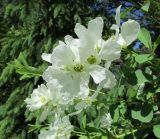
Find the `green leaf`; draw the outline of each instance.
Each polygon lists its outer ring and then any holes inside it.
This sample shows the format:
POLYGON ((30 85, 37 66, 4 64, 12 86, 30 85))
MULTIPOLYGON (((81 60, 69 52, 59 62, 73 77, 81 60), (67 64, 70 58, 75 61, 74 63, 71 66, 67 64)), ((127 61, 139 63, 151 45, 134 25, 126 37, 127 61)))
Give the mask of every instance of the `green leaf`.
POLYGON ((135 72, 137 79, 137 84, 139 85, 149 81, 147 79, 142 72, 143 71, 139 69, 135 71, 135 72))
POLYGON ((160 43, 160 35, 159 35, 154 43, 154 47, 153 50, 154 52, 160 43))
POLYGON ((154 135, 158 138, 160 138, 160 125, 155 125, 153 128, 154 135))
POLYGON ((132 7, 126 9, 122 12, 121 12, 120 16, 122 19, 126 17, 129 12, 132 12, 130 11, 134 8, 132 7))
POLYGON ((144 103, 141 108, 142 109, 137 108, 136 110, 132 110, 131 113, 133 119, 136 119, 142 122, 147 123, 151 121, 153 117, 153 109, 152 105, 145 103, 144 103))
POLYGON ((79 139, 88 139, 88 137, 86 136, 80 136, 79 139))
POLYGON ((25 52, 21 52, 18 58, 18 62, 19 60, 23 65, 28 66, 28 64, 26 60, 26 56, 25 52))
POLYGON ((143 28, 140 30, 139 36, 138 34, 138 39, 148 48, 152 50, 152 46, 150 33, 147 29, 143 28))
POLYGON ((150 0, 147 0, 141 8, 143 11, 148 12, 149 10, 150 4, 150 0))
POLYGON ((108 137, 106 136, 102 136, 101 139, 108 139, 108 137))
POLYGON ((75 23, 81 23, 81 19, 79 15, 77 13, 76 15, 75 13, 74 18, 75 23))
POLYGON ((114 122, 117 122, 120 116, 119 109, 120 108, 116 105, 112 105, 110 108, 110 113, 112 118, 114 122))
POLYGON ((25 67, 15 70, 18 72, 16 73, 23 74, 24 74, 36 76, 41 76, 42 75, 42 71, 40 71, 36 68, 29 66, 23 66, 25 67))
POLYGON ((20 63, 16 64, 18 63, 15 64, 16 70, 16 72, 22 75, 20 79, 21 80, 35 77, 39 77, 43 74, 44 68, 43 70, 44 66, 45 65, 38 67, 40 68, 37 68, 29 66, 20 65, 20 63))
POLYGON ((153 58, 154 57, 149 54, 139 54, 141 55, 136 55, 135 58, 136 62, 140 64, 147 62, 153 59, 153 58))
POLYGON ((54 9, 54 18, 57 18, 63 8, 63 4, 57 4, 55 8, 54 9))
POLYGON ((86 116, 85 114, 82 118, 82 124, 83 128, 86 128, 86 116))
POLYGON ((136 92, 133 88, 129 87, 131 88, 128 88, 127 93, 128 101, 130 101, 136 97, 137 91, 136 92))

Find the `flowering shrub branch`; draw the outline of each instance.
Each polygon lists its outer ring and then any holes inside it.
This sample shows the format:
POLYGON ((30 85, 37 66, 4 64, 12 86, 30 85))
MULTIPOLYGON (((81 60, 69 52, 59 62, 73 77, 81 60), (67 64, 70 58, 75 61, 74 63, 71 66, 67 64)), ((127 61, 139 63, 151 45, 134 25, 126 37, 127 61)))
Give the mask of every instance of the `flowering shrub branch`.
MULTIPOLYGON (((42 84, 36 89, 34 90, 30 97, 25 100, 28 110, 32 112, 40 110, 40 114, 39 119, 40 123, 48 122, 50 126, 46 126, 40 130, 39 139, 69 139, 72 135, 87 138, 110 137, 121 138, 127 135, 133 134, 139 130, 148 126, 137 128, 137 129, 133 127, 132 122, 128 119, 126 119, 124 115, 128 112, 126 104, 135 104, 135 109, 131 111, 132 118, 142 122, 147 123, 153 119, 153 107, 148 103, 140 104, 141 106, 137 107, 138 101, 132 100, 136 96, 140 101, 142 90, 143 92, 145 82, 150 82, 145 77, 140 70, 136 70, 135 75, 138 79, 137 86, 127 90, 126 86, 121 84, 121 78, 125 78, 124 74, 119 78, 118 72, 113 70, 112 67, 114 62, 120 60, 121 54, 123 49, 125 54, 127 52, 138 60, 136 53, 126 48, 137 39, 140 31, 140 26, 138 22, 130 19, 121 25, 120 14, 120 10, 121 6, 119 6, 116 11, 115 19, 116 23, 111 26, 111 29, 115 31, 115 34, 110 37, 106 40, 102 39, 103 25, 103 19, 100 17, 90 20, 87 27, 77 23, 74 30, 78 38, 74 38, 68 35, 64 37, 64 42, 60 41, 58 45, 54 48, 52 53, 48 54, 44 53, 42 55, 42 59, 50 64, 41 77, 46 81, 46 85, 42 84), (123 99, 118 99, 118 97, 122 95, 123 91, 127 91, 126 96, 128 98, 127 102, 123 99), (145 107, 150 109, 147 113, 141 115, 142 111, 138 108, 145 107), (96 121, 92 120, 96 118, 98 114, 96 121)), ((125 73, 129 72, 127 68, 125 73)))

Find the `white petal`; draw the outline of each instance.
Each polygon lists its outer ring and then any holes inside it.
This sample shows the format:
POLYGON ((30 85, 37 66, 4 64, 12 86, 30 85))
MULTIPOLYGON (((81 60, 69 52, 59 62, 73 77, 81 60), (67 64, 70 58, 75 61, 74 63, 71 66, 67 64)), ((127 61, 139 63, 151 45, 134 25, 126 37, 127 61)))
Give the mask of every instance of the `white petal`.
POLYGON ((139 23, 133 20, 128 20, 128 21, 123 23, 121 27, 121 34, 127 45, 129 45, 134 41, 136 40, 140 30, 140 26, 139 23))
POLYGON ((118 59, 120 56, 121 48, 119 44, 117 42, 110 39, 111 40, 106 41, 104 44, 104 45, 99 54, 100 58, 107 61, 108 63, 108 61, 112 61, 118 59))
POLYGON ((118 40, 119 34, 119 26, 114 24, 111 26, 111 29, 116 31, 115 38, 117 40, 118 40))
POLYGON ((110 89, 114 87, 116 84, 116 80, 114 74, 108 70, 106 70, 106 79, 103 81, 104 85, 103 87, 106 88, 110 88, 110 89))
POLYGON ((122 47, 127 47, 127 45, 121 34, 120 33, 117 41, 117 43, 122 47))
POLYGON ((109 69, 109 68, 111 64, 110 60, 109 62, 108 60, 105 64, 105 68, 109 69))
POLYGON ((84 99, 88 96, 89 92, 89 86, 88 88, 89 79, 90 77, 88 73, 83 73, 85 74, 81 74, 80 88, 80 93, 79 93, 82 99, 84 99))
POLYGON ((115 24, 114 23, 111 27, 112 30, 119 30, 119 26, 118 26, 115 24))
POLYGON ((74 30, 76 34, 78 37, 79 38, 84 38, 84 35, 87 31, 87 29, 82 25, 78 23, 75 25, 75 26, 74 30))
POLYGON ((74 58, 75 60, 75 56, 71 50, 70 47, 69 47, 63 43, 59 44, 53 51, 52 54, 51 59, 53 66, 57 66, 60 67, 66 65, 72 65, 73 63, 74 58))
POLYGON ((94 65, 90 67, 90 71, 89 72, 93 79, 96 84, 97 84, 104 80, 105 78, 105 68, 102 67, 98 65, 94 65))
POLYGON ((88 31, 91 32, 92 36, 94 40, 97 39, 97 40, 101 39, 102 36, 103 26, 104 25, 102 17, 98 17, 94 19, 89 21, 88 26, 88 31))
POLYGON ((78 49, 80 46, 80 40, 79 39, 75 39, 71 36, 70 35, 66 35, 65 38, 65 42, 68 47, 70 47, 71 50, 75 56, 79 59, 79 53, 78 49))
POLYGON ((70 45, 69 46, 73 53, 76 57, 76 59, 80 59, 79 50, 80 44, 80 40, 78 39, 73 39, 70 45))
POLYGON ((75 109, 79 111, 80 111, 86 108, 87 106, 85 102, 85 101, 82 100, 82 101, 75 105, 75 109))
POLYGON ((116 15, 115 17, 116 23, 119 27, 120 25, 120 14, 121 4, 116 10, 116 15))
POLYGON ((68 45, 70 45, 74 39, 72 36, 68 35, 67 35, 63 38, 65 39, 65 43, 68 45))
POLYGON ((57 69, 53 67, 50 66, 44 73, 43 76, 44 80, 48 82, 52 80, 57 80, 57 81, 62 87, 62 88, 61 92, 65 93, 69 93, 71 99, 72 98, 77 97, 79 92, 80 92, 81 78, 81 74, 79 73, 75 73, 59 69, 57 69))
POLYGON ((42 57, 42 59, 50 63, 51 63, 51 54, 43 53, 41 57, 42 57))

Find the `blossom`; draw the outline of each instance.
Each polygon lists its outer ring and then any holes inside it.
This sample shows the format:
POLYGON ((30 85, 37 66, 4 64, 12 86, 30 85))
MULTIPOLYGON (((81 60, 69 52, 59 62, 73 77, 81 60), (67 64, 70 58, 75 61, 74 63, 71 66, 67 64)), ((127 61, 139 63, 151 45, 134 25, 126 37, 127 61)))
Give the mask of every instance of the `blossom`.
POLYGON ((101 128, 108 128, 106 129, 110 130, 111 124, 113 120, 111 117, 110 113, 107 113, 103 116, 102 117, 100 121, 101 124, 100 125, 101 128))
POLYGON ((120 12, 121 6, 119 6, 116 10, 116 17, 115 15, 116 24, 113 24, 111 28, 111 29, 116 30, 116 34, 115 36, 117 41, 122 47, 126 47, 132 43, 132 42, 136 40, 140 30, 140 26, 138 22, 134 20, 129 19, 129 20, 123 23, 121 27, 120 24, 120 12))
POLYGON ((119 45, 116 41, 110 39, 106 41, 105 42, 102 38, 103 25, 103 21, 101 17, 99 17, 92 20, 88 22, 88 28, 86 28, 82 25, 78 23, 75 27, 75 33, 77 34, 78 38, 79 39, 75 39, 70 36, 69 35, 65 36, 65 42, 60 41, 58 46, 54 49, 53 50, 52 54, 42 54, 42 59, 47 61, 51 63, 52 65, 48 67, 46 71, 44 72, 43 77, 45 81, 49 82, 52 80, 57 80, 58 82, 62 87, 62 88, 61 92, 65 92, 69 94, 71 99, 81 96, 83 100, 87 97, 89 93, 89 89, 88 85, 90 76, 91 76, 96 84, 102 83, 101 82, 105 79, 107 83, 108 77, 111 81, 114 77, 113 73, 111 78, 105 74, 109 71, 109 70, 99 64, 104 60, 109 65, 114 60, 119 58, 120 56, 121 47, 119 45))
POLYGON ((74 30, 78 37, 80 41, 80 45, 79 49, 81 60, 89 63, 90 64, 98 64, 102 61, 100 60, 104 60, 107 62, 111 62, 114 60, 119 58, 120 56, 121 49, 119 45, 118 45, 116 41, 110 39, 106 41, 105 41, 102 39, 103 23, 104 25, 103 20, 101 17, 98 17, 88 22, 88 28, 78 23, 76 25, 74 30))
POLYGON ((67 96, 66 94, 61 94, 60 92, 60 88, 56 82, 57 81, 52 81, 52 83, 48 83, 47 86, 43 84, 42 84, 36 89, 34 89, 32 95, 31 93, 31 98, 26 98, 25 102, 27 103, 27 109, 28 107, 30 111, 34 111, 39 109, 43 106, 48 105, 48 108, 46 110, 48 111, 49 105, 53 106, 51 107, 57 107, 59 105, 64 105, 68 103, 67 96))
POLYGON ((41 131, 38 137, 38 139, 69 139, 71 135, 72 130, 73 132, 73 127, 70 122, 69 119, 70 118, 66 116, 62 118, 62 119, 58 117, 56 119, 53 124, 54 125, 51 125, 48 131, 44 130, 41 131))
POLYGON ((38 88, 33 90, 33 93, 31 94, 31 98, 29 98, 25 99, 25 101, 27 104, 27 109, 28 107, 30 111, 34 111, 40 108, 45 105, 51 100, 52 96, 51 92, 48 89, 44 84, 40 84, 42 85, 38 86, 38 88))
MULTIPOLYGON (((90 21, 89 20, 88 27, 89 28, 87 28, 80 24, 76 24, 75 28, 75 32, 77 35, 80 41, 79 51, 81 59, 81 61, 90 65, 91 66, 97 65, 101 63, 103 61, 105 61, 106 65, 105 69, 103 68, 101 67, 103 70, 104 73, 104 69, 105 71, 105 77, 104 74, 101 74, 102 72, 99 72, 102 76, 96 76, 102 78, 98 78, 99 81, 97 81, 99 83, 103 81, 105 78, 105 82, 108 84, 104 86, 107 88, 111 88, 110 87, 109 83, 114 82, 116 82, 114 75, 107 69, 110 67, 111 62, 119 58, 120 58, 121 47, 120 46, 116 41, 112 39, 108 39, 107 41, 104 41, 102 38, 103 24, 103 19, 100 17, 98 17, 94 19, 90 21)), ((95 79, 93 75, 93 79, 96 83, 96 78, 95 79)), ((111 83, 114 84, 116 83, 111 83)))
POLYGON ((43 54, 42 57, 45 60, 52 63, 52 65, 48 67, 46 71, 44 72, 43 77, 47 82, 49 82, 53 80, 57 80, 58 82, 62 87, 61 93, 67 93, 70 95, 70 99, 72 99, 77 96, 85 97, 88 95, 89 91, 88 85, 89 81, 89 75, 87 71, 86 73, 86 67, 80 60, 78 50, 78 40, 76 39, 74 39, 70 36, 66 36, 65 38, 65 42, 59 42, 59 45, 53 50, 52 54, 43 54))
POLYGON ((91 106, 95 98, 91 97, 93 96, 88 96, 84 99, 80 100, 80 102, 79 102, 75 105, 75 109, 79 111, 80 112, 84 109, 85 109, 90 106, 91 106))

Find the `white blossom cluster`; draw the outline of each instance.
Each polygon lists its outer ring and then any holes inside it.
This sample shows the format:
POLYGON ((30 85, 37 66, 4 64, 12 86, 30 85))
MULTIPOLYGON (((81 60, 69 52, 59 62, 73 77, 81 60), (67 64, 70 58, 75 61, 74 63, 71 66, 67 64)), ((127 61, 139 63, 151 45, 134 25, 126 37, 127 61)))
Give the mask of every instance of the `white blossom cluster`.
MULTIPOLYGON (((64 37, 64 42, 60 41, 58 45, 54 48, 51 54, 42 53, 42 59, 50 63, 50 65, 43 74, 43 78, 47 83, 46 85, 42 84, 35 89, 31 95, 31 98, 28 98, 24 101, 27 103, 27 107, 30 111, 34 111, 43 108, 43 111, 40 117, 40 121, 43 121, 51 114, 56 117, 54 121, 50 124, 50 128, 46 131, 41 131, 39 135, 39 139, 69 139, 73 128, 69 120, 69 116, 65 115, 65 111, 70 103, 74 103, 75 98, 81 100, 76 104, 74 104, 76 110, 80 111, 91 105, 95 98, 97 97, 98 91, 91 95, 90 96, 89 83, 91 77, 95 84, 99 85, 104 88, 108 88, 110 89, 116 84, 116 80, 114 75, 109 69, 112 61, 120 58, 121 51, 122 47, 126 47, 132 43, 137 37, 140 29, 140 25, 134 20, 129 20, 120 25, 120 10, 121 6, 119 6, 116 11, 116 17, 115 15, 116 24, 112 25, 111 29, 116 30, 115 36, 110 37, 107 41, 102 39, 103 24, 104 26, 103 20, 100 16, 90 21, 87 28, 81 24, 77 23, 74 30, 78 38, 74 38, 68 35, 64 37)), ((106 114, 107 116, 102 119, 102 123, 108 126, 111 122, 109 121, 111 120, 110 115, 106 114), (106 118, 108 121, 105 122, 106 118)))

